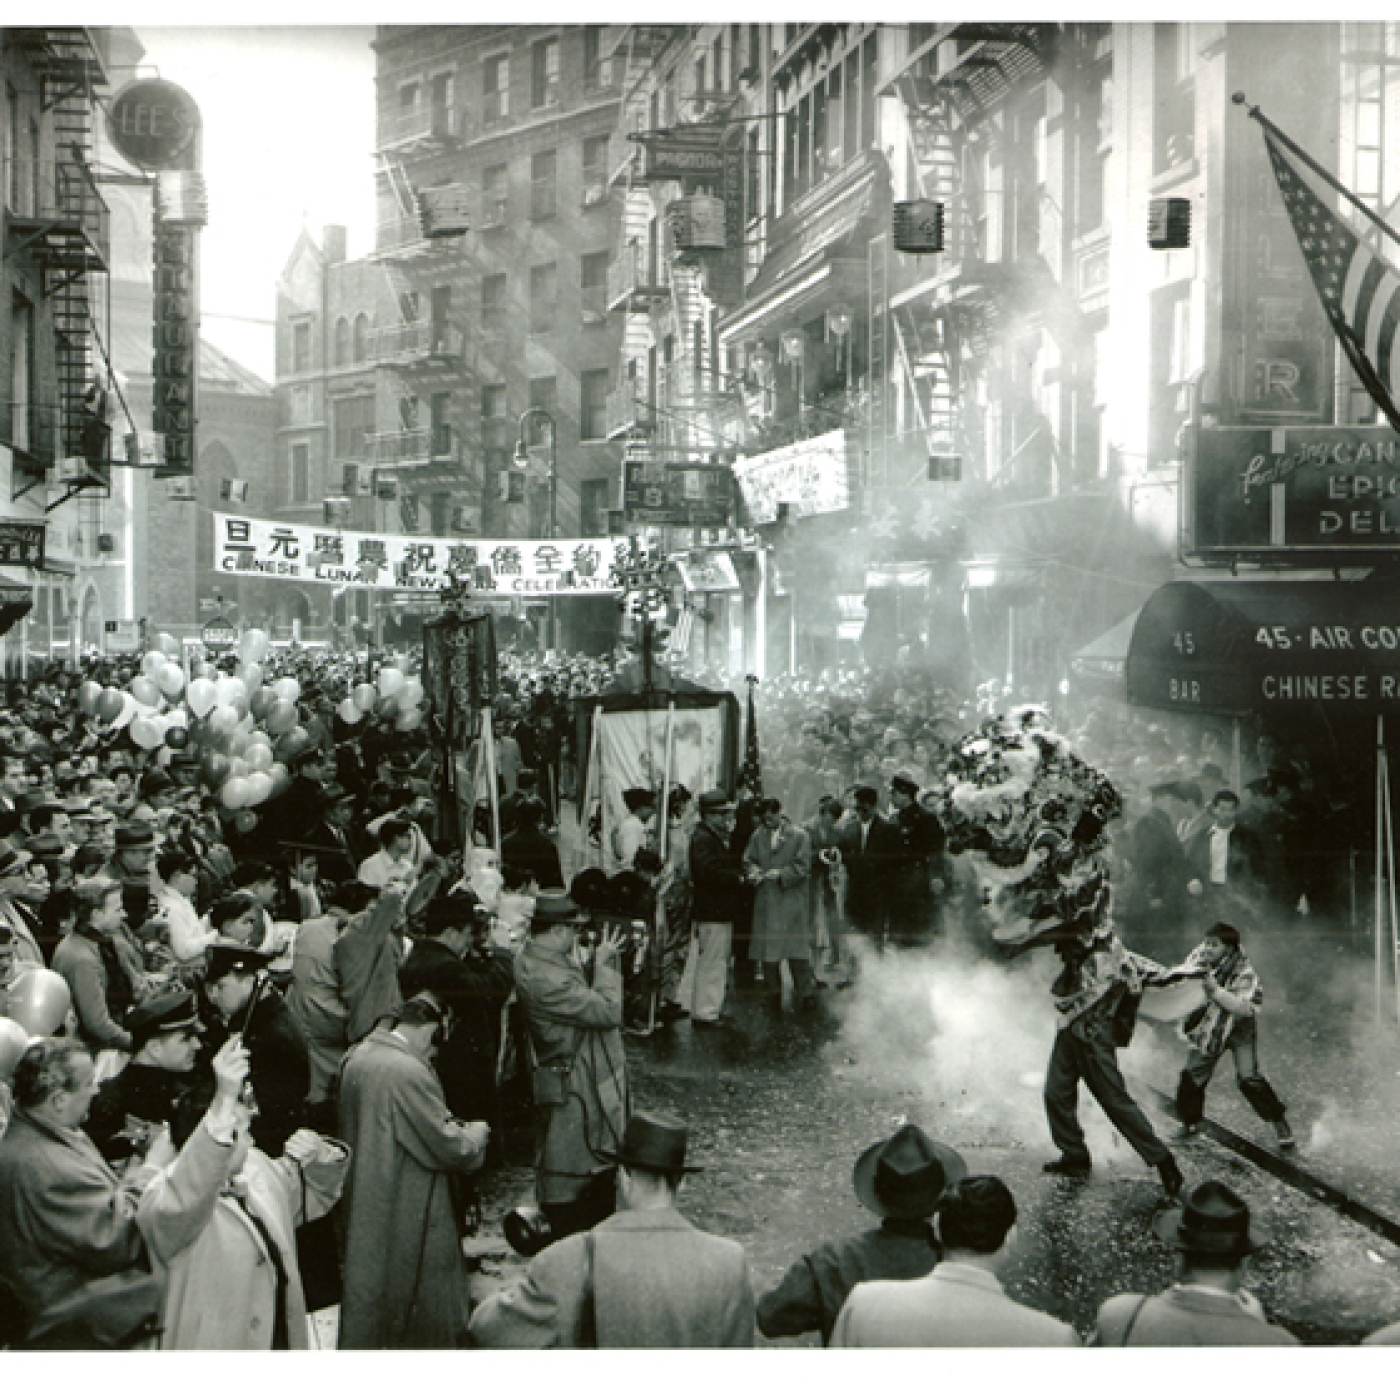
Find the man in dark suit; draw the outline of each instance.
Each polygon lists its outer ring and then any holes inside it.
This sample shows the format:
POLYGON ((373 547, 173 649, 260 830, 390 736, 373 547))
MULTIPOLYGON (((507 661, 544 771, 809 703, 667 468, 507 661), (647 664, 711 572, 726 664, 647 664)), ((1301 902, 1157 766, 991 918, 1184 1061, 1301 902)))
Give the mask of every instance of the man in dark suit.
POLYGON ((895 863, 890 886, 890 921, 892 937, 902 946, 927 946, 936 931, 937 901, 934 890, 934 879, 942 879, 945 844, 944 832, 936 816, 918 802, 919 783, 911 772, 901 769, 890 780, 894 828, 899 839, 899 857, 895 863))
POLYGON ((332 783, 322 790, 320 819, 308 830, 297 834, 296 844, 299 849, 314 850, 318 856, 318 876, 334 886, 355 881, 362 856, 352 840, 349 830, 354 808, 353 796, 344 788, 332 783))
POLYGON ((564 883, 559 855, 555 844, 542 829, 545 813, 544 804, 537 799, 529 798, 515 805, 513 827, 503 840, 501 851, 503 865, 532 873, 541 889, 559 889, 564 883))
POLYGON ((1186 886, 1189 875, 1185 854, 1176 833, 1174 819, 1176 806, 1180 799, 1178 783, 1170 779, 1163 779, 1149 786, 1149 808, 1133 826, 1131 839, 1132 881, 1125 907, 1126 921, 1134 933, 1167 937, 1176 930, 1185 912, 1186 886))
POLYGON ((878 812, 879 793, 873 786, 859 786, 854 791, 854 813, 840 832, 838 843, 848 874, 847 916, 854 929, 872 939, 878 948, 883 946, 889 915, 889 880, 902 851, 902 840, 897 828, 878 812))
POLYGON ((1211 802, 1212 822, 1193 837, 1186 854, 1189 879, 1187 890, 1191 896, 1204 902, 1203 919, 1246 927, 1254 922, 1252 915, 1258 894, 1259 857, 1254 836, 1236 823, 1241 801, 1231 789, 1221 788, 1211 802))

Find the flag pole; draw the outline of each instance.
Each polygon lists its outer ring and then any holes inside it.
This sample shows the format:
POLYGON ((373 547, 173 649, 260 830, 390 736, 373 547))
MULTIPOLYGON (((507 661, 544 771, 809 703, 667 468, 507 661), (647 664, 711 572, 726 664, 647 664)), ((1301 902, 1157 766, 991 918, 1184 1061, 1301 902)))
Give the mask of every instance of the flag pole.
POLYGON ((1255 120, 1310 169, 1393 240, 1400 245, 1400 234, 1385 220, 1357 197, 1268 118, 1257 105, 1249 104, 1246 94, 1238 91, 1231 96, 1233 102, 1246 108, 1248 116, 1255 120))
POLYGON ((1383 881, 1385 876, 1383 852, 1385 739, 1384 734, 1384 716, 1377 714, 1376 742, 1377 746, 1374 869, 1374 905, 1373 910, 1374 932, 1374 1012, 1378 1023, 1383 1017, 1383 881))

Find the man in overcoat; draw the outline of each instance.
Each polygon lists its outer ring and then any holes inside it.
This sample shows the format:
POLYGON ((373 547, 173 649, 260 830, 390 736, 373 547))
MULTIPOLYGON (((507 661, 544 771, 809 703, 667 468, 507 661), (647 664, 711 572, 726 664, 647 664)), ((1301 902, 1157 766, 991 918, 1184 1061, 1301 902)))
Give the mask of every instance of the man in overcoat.
POLYGON ((620 932, 600 939, 593 951, 591 973, 586 973, 574 956, 574 946, 585 916, 570 897, 545 893, 537 899, 530 936, 515 958, 515 984, 528 1024, 536 1114, 536 1195, 556 1237, 590 1228, 611 1211, 613 1203, 612 1160, 625 1128, 630 1104, 626 1061, 622 1039, 623 981, 618 959, 624 941, 620 932))
POLYGON ((1101 1306, 1089 1345, 1103 1347, 1296 1346, 1298 1340, 1284 1329, 1268 1322, 1260 1302, 1242 1286, 1247 1257, 1267 1241, 1252 1224, 1248 1204, 1226 1184, 1208 1180, 1193 1188, 1180 1207, 1164 1212, 1154 1223, 1155 1233, 1180 1253, 1178 1282, 1157 1295, 1125 1294, 1110 1298, 1101 1306))
POLYGON ((572 1235, 538 1253, 522 1282, 483 1301, 472 1318, 471 1337, 479 1347, 530 1349, 559 1348, 650 1349, 741 1348, 753 1346, 754 1304, 747 1260, 742 1245, 696 1229, 676 1208, 676 1196, 686 1171, 687 1132, 680 1120, 655 1112, 632 1115, 616 1155, 618 1211, 586 1233, 572 1235))
POLYGON ((878 1279, 911 1279, 926 1276, 943 1257, 930 1225, 944 1191, 966 1174, 966 1163, 954 1149, 931 1139, 916 1124, 905 1124, 889 1137, 870 1145, 857 1160, 852 1177, 857 1200, 880 1219, 879 1227, 843 1239, 824 1241, 800 1257, 776 1287, 757 1300, 757 1323, 764 1336, 781 1338, 818 1330, 825 1345, 846 1299, 855 1284, 878 1279))
POLYGON ((0 1279, 12 1292, 30 1324, 47 1306, 63 1301, 87 1283, 140 1266, 146 1250, 137 1223, 137 1205, 143 1188, 175 1155, 167 1132, 152 1139, 142 1164, 119 1179, 81 1128, 96 1092, 91 1054, 77 1042, 49 1038, 28 1047, 14 1072, 15 1112, 0 1142, 0 1279))
POLYGON ((450 1013, 427 992, 407 1001, 345 1056, 339 1101, 340 1136, 351 1148, 351 1168, 344 1194, 344 1271, 338 1347, 342 1349, 437 1349, 457 1347, 464 1341, 467 1315, 467 1281, 453 1196, 453 1179, 478 1170, 484 1158, 490 1129, 483 1123, 464 1123, 451 1117, 431 1063, 432 1053, 449 1028, 450 1013))
POLYGON ((810 962, 809 883, 812 874, 809 834, 784 820, 781 802, 776 798, 763 798, 756 805, 758 823, 744 853, 745 870, 755 889, 750 945, 751 956, 763 965, 764 990, 773 1010, 782 1011, 781 963, 787 961, 792 978, 795 1004, 799 1010, 810 1010, 816 1003, 815 981, 810 962))

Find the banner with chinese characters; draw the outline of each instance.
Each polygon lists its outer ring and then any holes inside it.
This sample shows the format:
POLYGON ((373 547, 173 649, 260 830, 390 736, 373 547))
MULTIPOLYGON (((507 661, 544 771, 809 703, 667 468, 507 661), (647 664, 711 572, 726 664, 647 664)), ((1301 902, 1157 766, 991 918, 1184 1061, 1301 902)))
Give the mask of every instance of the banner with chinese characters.
POLYGON ((483 596, 534 597, 615 593, 612 567, 628 555, 627 538, 467 540, 339 530, 215 513, 214 561, 217 572, 339 586, 345 585, 417 592, 435 592, 447 586, 453 573, 483 596))

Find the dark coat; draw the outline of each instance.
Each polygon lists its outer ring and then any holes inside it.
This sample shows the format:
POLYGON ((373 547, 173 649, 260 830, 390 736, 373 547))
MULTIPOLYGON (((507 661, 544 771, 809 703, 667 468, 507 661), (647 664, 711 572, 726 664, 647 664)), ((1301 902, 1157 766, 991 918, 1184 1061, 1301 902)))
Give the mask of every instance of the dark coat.
POLYGON ((559 855, 554 842, 541 831, 519 828, 512 830, 504 828, 510 832, 502 841, 501 856, 503 865, 532 873, 541 889, 560 889, 564 884, 559 855))
POLYGON ((1185 890, 1189 877, 1187 859, 1170 818, 1162 811, 1152 808, 1133 826, 1131 850, 1133 877, 1124 911, 1130 922, 1139 928, 1166 928, 1174 926, 1184 912, 1185 890))
POLYGON ((346 833, 321 819, 308 827, 304 834, 306 848, 315 848, 318 859, 318 878, 333 887, 356 878, 359 862, 359 858, 346 833))
POLYGON ((179 1074, 156 1066, 132 1063, 103 1084, 90 1109, 84 1128, 106 1160, 116 1162, 133 1155, 132 1140, 122 1136, 128 1117, 148 1123, 168 1123, 172 1121, 176 1102, 196 1081, 195 1073, 179 1074))
POLYGON ((945 844, 942 826, 934 815, 914 803, 896 813, 892 824, 899 839, 899 856, 893 872, 890 912, 893 925, 908 937, 924 937, 930 934, 935 904, 930 880, 942 872, 945 844))
POLYGON ((464 959, 436 940, 420 939, 398 973, 400 986, 406 1000, 427 989, 452 1010, 456 1019, 451 1034, 439 1050, 435 1063, 450 1113, 464 1121, 496 1121, 496 1065, 500 1046, 501 1012, 514 988, 513 959, 509 950, 493 949, 483 955, 471 950, 464 959))
POLYGON ((894 824, 878 814, 874 816, 863 851, 861 847, 861 825, 854 815, 841 827, 838 842, 847 871, 847 917, 859 928, 873 932, 878 931, 888 915, 892 876, 903 854, 903 840, 894 824))
MULTIPOLYGON (((310 1085, 309 1057, 304 1033, 274 987, 264 983, 242 1037, 250 1059, 249 1081, 259 1110, 250 1130, 255 1144, 271 1157, 279 1156, 287 1139, 298 1127, 308 1126, 307 1101, 310 1085)), ((207 1001, 200 1016, 206 1027, 198 1066, 206 1072, 212 1072, 212 1059, 232 1031, 207 1001)), ((242 1027, 247 1011, 238 1016, 236 1029, 242 1027)))
POLYGON ((818 1330, 825 1345, 829 1340, 837 1315, 855 1284, 878 1279, 914 1279, 928 1274, 941 1259, 941 1252, 931 1238, 928 1221, 886 1221, 879 1227, 845 1239, 825 1242, 802 1256, 775 1287, 757 1301, 758 1329, 767 1337, 794 1336, 818 1330))
POLYGON ((693 832, 689 849, 689 865, 693 894, 693 919, 697 922, 733 923, 747 887, 744 882, 741 856, 732 853, 726 840, 718 831, 702 821, 693 832))

